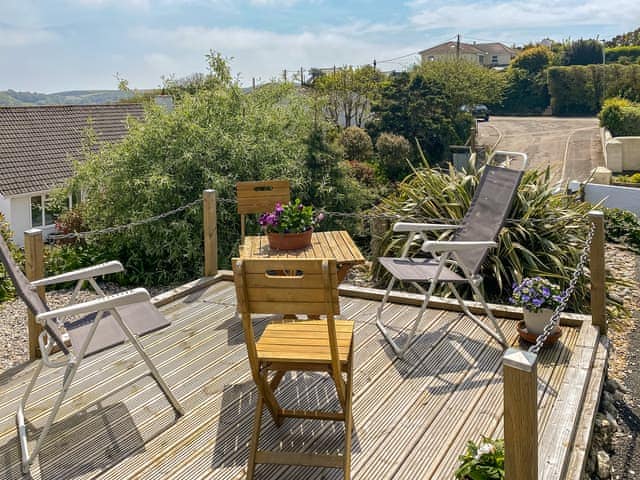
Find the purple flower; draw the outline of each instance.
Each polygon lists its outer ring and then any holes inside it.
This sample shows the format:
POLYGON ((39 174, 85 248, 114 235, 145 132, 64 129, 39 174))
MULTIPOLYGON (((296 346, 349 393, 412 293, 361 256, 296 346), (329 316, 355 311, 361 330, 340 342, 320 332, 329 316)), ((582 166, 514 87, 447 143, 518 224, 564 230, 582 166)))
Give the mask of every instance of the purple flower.
POLYGON ((559 295, 554 295, 552 298, 553 300, 557 302, 561 302, 562 301, 562 297, 559 295))
POLYGON ((522 295, 521 300, 524 302, 528 302, 530 300, 530 296, 528 295, 522 295))
POLYGON ((325 217, 324 212, 323 214, 322 212, 318 214, 315 220, 316 223, 318 223, 322 221, 325 217))
POLYGON ((540 307, 544 302, 545 301, 539 298, 534 298, 532 301, 532 302, 536 307, 540 307))
POLYGON ((284 209, 281 203, 282 202, 277 202, 279 203, 276 203, 274 212, 279 215, 280 214, 284 211, 284 209))
POLYGON ((551 292, 549 288, 545 286, 543 286, 541 290, 544 297, 546 298, 550 296, 551 292))

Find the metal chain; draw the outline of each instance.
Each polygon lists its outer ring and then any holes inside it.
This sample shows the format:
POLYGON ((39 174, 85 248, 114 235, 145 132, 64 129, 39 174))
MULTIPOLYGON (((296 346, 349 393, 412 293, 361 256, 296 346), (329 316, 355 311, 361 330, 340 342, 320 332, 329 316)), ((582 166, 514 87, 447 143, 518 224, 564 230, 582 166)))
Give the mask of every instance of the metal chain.
MULTIPOLYGON (((188 209, 202 202, 202 198, 198 198, 190 203, 155 216, 125 224, 109 227, 103 229, 83 232, 72 232, 65 234, 51 234, 48 238, 55 240, 59 240, 75 238, 85 238, 93 236, 115 233, 127 230, 134 227, 154 222, 188 209)), ((406 217, 399 214, 369 214, 345 212, 337 212, 321 210, 318 211, 328 216, 340 218, 352 218, 364 221, 369 221, 377 219, 395 220, 396 221, 406 217)), ((457 224, 462 220, 458 219, 431 217, 420 217, 421 222, 457 224)), ((233 205, 237 204, 237 200, 232 198, 216 198, 216 202, 222 204, 233 205)), ((510 218, 506 220, 506 225, 522 223, 519 219, 512 219, 510 218)))
POLYGON ((170 216, 188 209, 202 202, 202 198, 199 198, 189 203, 158 215, 141 220, 121 225, 110 227, 103 229, 84 232, 73 232, 66 234, 58 234, 50 235, 49 238, 56 240, 75 238, 86 238, 92 236, 115 233, 127 230, 134 227, 150 223, 170 216))
POLYGON ((560 316, 567 306, 568 302, 576 287, 580 277, 584 272, 584 268, 587 262, 589 255, 589 249, 595 233, 595 223, 592 223, 586 239, 585 244, 578 263, 567 288, 562 294, 560 302, 556 307, 548 323, 541 334, 537 338, 535 344, 529 348, 529 352, 536 354, 538 353, 559 322, 560 316))

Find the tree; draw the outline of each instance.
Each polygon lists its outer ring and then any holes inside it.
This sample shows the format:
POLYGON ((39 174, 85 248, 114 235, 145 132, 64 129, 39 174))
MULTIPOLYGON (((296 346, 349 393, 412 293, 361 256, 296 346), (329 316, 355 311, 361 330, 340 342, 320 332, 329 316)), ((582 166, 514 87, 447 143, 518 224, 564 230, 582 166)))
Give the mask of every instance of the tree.
MULTIPOLYGON (((457 101, 452 99, 450 86, 435 78, 424 78, 422 71, 418 69, 410 74, 405 72, 395 74, 383 88, 379 100, 371 106, 376 119, 367 126, 373 138, 377 138, 381 133, 388 132, 405 137, 412 142, 418 142, 429 158, 437 161, 445 158, 449 144, 458 143, 468 133, 471 122, 471 115, 461 112, 457 105, 461 98, 459 95, 457 101)), ((414 155, 414 161, 419 158, 414 155)))
POLYGON ((599 64, 603 63, 603 46, 599 41, 591 39, 580 39, 564 45, 563 65, 584 65, 599 64))
POLYGON ((452 103, 453 109, 458 109, 464 105, 486 104, 499 103, 502 97, 505 85, 504 76, 499 72, 468 61, 463 59, 445 60, 433 62, 425 62, 417 68, 415 73, 421 76, 426 80, 436 82, 440 85, 444 94, 452 103))
POLYGON ((615 36, 611 40, 607 42, 607 47, 630 46, 640 46, 640 27, 634 31, 615 36))
POLYGON ((383 78, 382 74, 369 65, 356 68, 347 66, 337 69, 333 72, 315 77, 312 84, 314 91, 324 100, 325 108, 328 119, 337 125, 348 127, 353 125, 362 126, 365 122, 369 113, 370 103, 377 99, 383 78))

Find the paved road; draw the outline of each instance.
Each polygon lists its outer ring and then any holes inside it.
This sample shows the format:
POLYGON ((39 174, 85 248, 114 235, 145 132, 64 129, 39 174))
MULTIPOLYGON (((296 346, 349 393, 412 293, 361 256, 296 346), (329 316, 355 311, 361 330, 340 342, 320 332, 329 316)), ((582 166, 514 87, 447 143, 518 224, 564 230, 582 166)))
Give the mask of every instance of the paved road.
POLYGON ((530 168, 543 169, 550 166, 554 181, 586 180, 594 167, 604 165, 597 118, 524 117, 491 117, 490 122, 479 122, 479 143, 502 150, 522 151, 528 154, 530 168))

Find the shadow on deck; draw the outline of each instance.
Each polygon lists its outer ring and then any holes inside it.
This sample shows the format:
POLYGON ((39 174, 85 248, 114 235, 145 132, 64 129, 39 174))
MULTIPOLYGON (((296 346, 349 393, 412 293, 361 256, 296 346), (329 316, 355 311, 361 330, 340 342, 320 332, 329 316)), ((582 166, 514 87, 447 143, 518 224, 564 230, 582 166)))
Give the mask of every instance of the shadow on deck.
MULTIPOLYGON (((257 392, 250 376, 240 322, 234 318, 235 306, 233 284, 223 281, 161 307, 173 324, 168 328, 144 337, 141 341, 188 413, 177 421, 175 413, 151 378, 141 375, 146 367, 128 344, 84 361, 32 473, 34 479, 210 478, 219 480, 243 478, 257 392), (108 392, 109 396, 97 405, 96 400, 108 392)), ((356 321, 354 396, 353 479, 450 479, 468 439, 479 440, 481 436, 503 436, 502 349, 461 313, 443 310, 429 310, 422 325, 422 331, 404 361, 396 360, 374 325, 377 301, 341 296, 342 314, 356 321)), ((549 425, 576 420, 572 418, 549 419, 561 389, 566 383, 565 373, 574 365, 576 348, 597 348, 585 325, 565 328, 561 341, 540 354, 538 368, 539 417, 541 437, 549 425)), ((278 429, 265 417, 262 447, 337 453, 345 433, 341 423, 289 419, 278 429)), ((22 479, 14 417, 17 402, 32 374, 31 365, 0 374, 0 479, 22 479)), ((278 391, 283 406, 338 405, 333 384, 326 375, 304 374, 295 382, 288 382, 288 376, 278 391)), ((52 371, 39 380, 26 413, 31 433, 37 432, 61 384, 60 371, 52 371)), ((287 466, 258 466, 256 479, 341 479, 341 471, 287 466)), ((395 303, 391 327, 401 337, 417 307, 395 303)), ((518 343, 514 320, 500 320, 509 341, 518 343)), ((259 333, 266 323, 267 317, 255 322, 259 333)))

